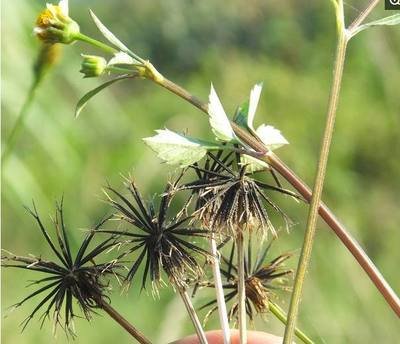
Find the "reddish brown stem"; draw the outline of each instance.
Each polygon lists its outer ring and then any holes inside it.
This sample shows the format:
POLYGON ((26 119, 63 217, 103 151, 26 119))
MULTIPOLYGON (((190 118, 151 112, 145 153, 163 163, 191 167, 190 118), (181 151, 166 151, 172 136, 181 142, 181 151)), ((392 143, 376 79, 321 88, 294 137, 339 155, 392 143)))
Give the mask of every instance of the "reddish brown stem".
MULTIPOLYGON (((364 270, 391 307, 400 318, 400 301, 397 295, 386 281, 377 268, 359 244, 347 231, 327 206, 321 201, 318 211, 320 216, 348 249, 364 270)), ((306 184, 296 176, 294 172, 288 167, 274 154, 270 154, 269 159, 270 164, 309 202, 312 196, 312 192, 306 184)))

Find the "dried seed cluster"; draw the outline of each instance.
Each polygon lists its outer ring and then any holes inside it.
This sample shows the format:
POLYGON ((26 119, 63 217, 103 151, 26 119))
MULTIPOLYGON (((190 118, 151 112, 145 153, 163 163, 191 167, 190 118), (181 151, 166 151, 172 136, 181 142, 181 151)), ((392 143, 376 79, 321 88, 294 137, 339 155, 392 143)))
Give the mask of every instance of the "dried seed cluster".
POLYGON ((232 153, 225 154, 221 149, 215 156, 209 152, 203 168, 197 164, 190 166, 196 173, 198 179, 181 187, 181 189, 190 189, 197 196, 196 205, 196 215, 202 222, 204 227, 221 231, 231 236, 241 235, 245 231, 260 230, 264 236, 269 232, 276 236, 276 231, 270 219, 268 208, 276 212, 284 219, 286 224, 290 224, 290 220, 280 207, 269 198, 265 191, 280 192, 298 198, 296 194, 279 186, 270 185, 252 178, 251 174, 246 172, 246 165, 241 166, 239 156, 232 153))
MULTIPOLYGON (((249 248, 245 260, 245 284, 246 306, 246 312, 250 320, 253 320, 256 314, 264 314, 268 312, 270 299, 274 297, 274 291, 278 289, 288 290, 285 277, 291 274, 293 270, 285 268, 284 262, 292 255, 288 254, 282 254, 267 263, 265 261, 271 245, 268 245, 264 250, 259 250, 255 263, 252 265, 251 254, 251 243, 249 243, 249 248)), ((238 304, 237 300, 238 294, 238 270, 233 258, 234 258, 233 252, 229 258, 222 257, 222 264, 221 271, 225 280, 223 286, 226 292, 225 297, 226 303, 231 302, 231 307, 229 312, 229 316, 231 321, 237 318, 238 312, 238 304)), ((207 320, 211 314, 217 310, 215 299, 200 307, 203 309, 211 307, 205 318, 207 320)), ((214 283, 204 282, 199 284, 201 286, 214 287, 214 283)), ((232 253, 234 248, 232 246, 232 253)))
POLYGON ((126 244, 131 247, 118 258, 120 259, 138 251, 138 256, 133 262, 126 278, 130 281, 134 278, 139 268, 143 263, 144 269, 142 280, 142 288, 145 288, 147 279, 151 281, 154 286, 158 286, 162 280, 161 271, 165 272, 173 284, 184 287, 189 276, 199 278, 202 272, 201 266, 192 253, 196 253, 206 257, 209 252, 192 242, 193 238, 206 237, 209 233, 205 230, 193 227, 189 222, 192 216, 182 216, 183 212, 179 212, 180 215, 170 218, 168 216, 168 211, 173 197, 171 191, 174 185, 168 184, 160 200, 158 211, 153 201, 146 204, 133 180, 129 180, 126 185, 133 202, 111 187, 107 189, 118 199, 114 200, 106 191, 110 203, 117 211, 116 217, 129 225, 127 230, 102 230, 102 232, 127 238, 126 244))

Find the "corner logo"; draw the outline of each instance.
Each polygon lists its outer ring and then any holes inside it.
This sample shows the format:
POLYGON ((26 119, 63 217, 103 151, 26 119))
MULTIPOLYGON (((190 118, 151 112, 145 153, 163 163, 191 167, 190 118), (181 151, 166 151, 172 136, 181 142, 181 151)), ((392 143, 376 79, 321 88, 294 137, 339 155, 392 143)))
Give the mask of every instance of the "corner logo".
POLYGON ((385 10, 400 10, 400 0, 385 0, 385 10))

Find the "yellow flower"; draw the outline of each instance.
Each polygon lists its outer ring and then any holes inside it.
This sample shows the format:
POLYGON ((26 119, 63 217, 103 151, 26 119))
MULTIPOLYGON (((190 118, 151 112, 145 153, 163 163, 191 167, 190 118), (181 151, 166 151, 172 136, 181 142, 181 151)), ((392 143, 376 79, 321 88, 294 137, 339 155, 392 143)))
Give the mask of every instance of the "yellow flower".
POLYGON ((68 16, 68 0, 61 0, 58 5, 48 4, 46 9, 41 13, 37 19, 34 31, 38 38, 47 43, 60 43, 69 44, 73 42, 77 39, 77 34, 79 34, 79 25, 68 16))

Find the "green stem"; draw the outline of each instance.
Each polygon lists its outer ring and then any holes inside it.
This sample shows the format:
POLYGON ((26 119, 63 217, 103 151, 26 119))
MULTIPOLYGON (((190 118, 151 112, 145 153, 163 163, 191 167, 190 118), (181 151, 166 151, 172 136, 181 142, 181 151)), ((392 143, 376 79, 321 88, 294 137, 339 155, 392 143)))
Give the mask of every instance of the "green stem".
MULTIPOLYGON (((285 325, 287 324, 287 317, 283 310, 277 305, 273 302, 269 302, 269 309, 276 317, 279 320, 285 325)), ((314 343, 306 334, 296 327, 295 330, 295 334, 303 343, 308 344, 314 344, 314 343)))
POLYGON ((113 54, 118 53, 116 52, 120 51, 112 47, 97 40, 87 36, 81 33, 79 33, 74 37, 78 40, 89 44, 99 48, 100 49, 108 53, 113 54))
POLYGON ((313 191, 309 210, 307 224, 302 248, 296 274, 288 315, 288 320, 284 337, 283 344, 288 344, 293 342, 293 337, 306 274, 309 264, 314 240, 319 209, 326 171, 327 164, 334 126, 340 91, 346 52, 347 41, 345 36, 343 17, 343 5, 338 2, 338 23, 343 25, 339 25, 339 35, 336 54, 333 81, 330 95, 325 129, 324 131, 313 191))
POLYGON ((35 81, 30 88, 27 96, 16 121, 13 127, 4 144, 4 149, 1 156, 2 168, 4 168, 7 160, 15 145, 17 137, 23 128, 26 118, 35 95, 35 92, 39 83, 38 81, 35 81))

